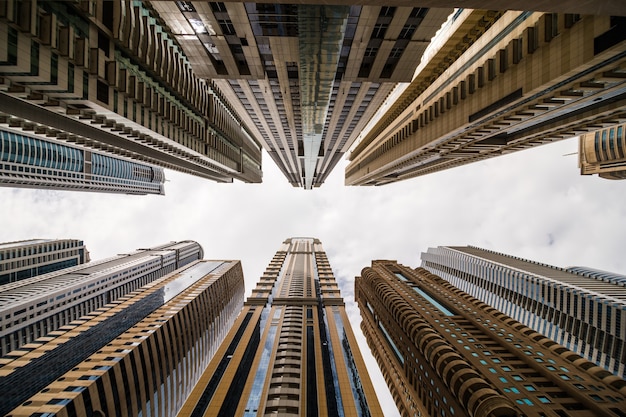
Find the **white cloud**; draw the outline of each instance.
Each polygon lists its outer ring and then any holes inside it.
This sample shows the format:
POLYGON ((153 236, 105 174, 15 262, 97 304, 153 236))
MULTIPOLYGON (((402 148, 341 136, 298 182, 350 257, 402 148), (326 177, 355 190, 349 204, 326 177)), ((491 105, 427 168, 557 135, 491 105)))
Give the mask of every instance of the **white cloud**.
POLYGON ((264 160, 264 184, 220 184, 173 172, 167 171, 166 196, 133 196, 0 188, 0 241, 35 238, 68 237, 83 239, 94 259, 174 240, 194 239, 202 245, 207 259, 242 259, 247 291, 251 291, 283 239, 294 236, 320 237, 341 287, 362 350, 368 361, 385 410, 396 409, 361 334, 353 298, 353 278, 374 259, 394 259, 413 267, 420 266, 420 253, 431 246, 470 244, 558 266, 581 265, 622 273, 626 272, 623 250, 626 243, 626 183, 580 176, 574 156, 562 156, 577 149, 577 141, 570 140, 382 187, 343 187, 343 160, 321 188, 308 191, 291 187, 266 154, 264 160))

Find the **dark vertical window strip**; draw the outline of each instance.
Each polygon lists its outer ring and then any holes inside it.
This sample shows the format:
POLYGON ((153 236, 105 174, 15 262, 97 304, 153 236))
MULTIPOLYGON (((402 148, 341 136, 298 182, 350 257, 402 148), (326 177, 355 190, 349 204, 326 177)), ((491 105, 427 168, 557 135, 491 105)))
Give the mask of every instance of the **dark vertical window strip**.
POLYGON ((253 313, 248 311, 238 330, 212 376, 204 391, 200 397, 190 417, 202 417, 207 409, 210 402, 232 357, 232 356, 240 342, 244 332, 246 329, 252 317, 253 313))
POLYGON ((100 402, 101 412, 102 410, 105 415, 109 415, 109 413, 106 394, 104 386, 103 378, 99 378, 96 380, 96 384, 98 395, 100 402))
MULTIPOLYGON (((318 305, 318 317, 320 340, 322 351, 322 367, 324 376, 327 406, 329 415, 338 415, 337 399, 335 396, 335 382, 333 376, 331 361, 332 359, 329 349, 329 342, 327 335, 327 329, 325 324, 323 307, 321 301, 318 305)), ((316 291, 319 295, 319 281, 315 281, 316 291)))
MULTIPOLYGON (((145 403, 146 405, 146 409, 150 410, 151 397, 153 390, 151 387, 151 383, 153 380, 148 377, 148 367, 145 358, 144 347, 143 343, 136 351, 138 352, 139 358, 142 374, 142 382, 144 386, 144 390, 146 399, 145 403)), ((152 414, 149 410, 148 413, 150 415, 152 414)), ((152 370, 153 376, 154 379, 154 374, 152 370)), ((155 386, 156 384, 152 385, 155 386)))
POLYGON ((119 363, 120 373, 121 371, 122 380, 124 391, 124 397, 127 411, 128 415, 135 415, 134 411, 132 407, 132 393, 131 387, 134 387, 134 382, 129 380, 127 369, 127 363, 128 361, 126 356, 119 363))
POLYGON ((68 417, 78 417, 77 410, 76 412, 76 407, 73 400, 69 402, 65 408, 65 411, 68 417))
POLYGON ((254 358, 259 346, 261 329, 259 321, 257 323, 255 329, 245 350, 228 390, 217 417, 234 417, 242 393, 251 369, 254 358))
POLYGON ((116 416, 120 416, 122 415, 121 411, 119 394, 117 380, 117 372, 114 371, 120 368, 118 367, 113 367, 114 372, 109 372, 108 374, 111 387, 111 391, 113 396, 113 401, 115 413, 116 416))
MULTIPOLYGON (((154 394, 156 393, 158 397, 159 387, 160 367, 158 361, 155 361, 155 356, 153 353, 154 349, 153 344, 153 339, 149 337, 146 341, 147 343, 146 347, 146 351, 148 355, 148 364, 151 374, 151 379, 153 384, 150 393, 151 398, 154 399, 154 394)), ((158 402, 155 402, 153 406, 155 409, 155 414, 158 414, 158 402)))
POLYGON ((138 373, 137 365, 137 361, 135 357, 138 353, 137 352, 141 347, 136 347, 138 348, 134 349, 129 353, 131 369, 134 381, 134 388, 137 404, 138 413, 142 410, 142 405, 146 401, 142 400, 141 393, 140 385, 141 383, 145 384, 145 382, 140 379, 138 373))
POLYGON ((89 389, 85 389, 82 393, 82 397, 84 408, 84 415, 88 416, 92 416, 94 415, 90 389, 88 388, 89 389))
MULTIPOLYGON (((316 372, 315 355, 314 330, 312 325, 308 325, 306 331, 306 346, 307 354, 306 363, 307 385, 307 417, 316 417, 318 414, 317 399, 316 372)), ((336 415, 331 413, 330 415, 336 415)))

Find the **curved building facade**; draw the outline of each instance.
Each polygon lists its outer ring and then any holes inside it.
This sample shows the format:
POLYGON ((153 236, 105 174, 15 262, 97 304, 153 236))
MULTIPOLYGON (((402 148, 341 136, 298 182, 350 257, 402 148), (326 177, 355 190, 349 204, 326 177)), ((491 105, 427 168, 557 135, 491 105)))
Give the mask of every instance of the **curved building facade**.
POLYGON ((44 139, 32 133, 25 133, 4 128, 0 130, 0 186, 38 188, 64 190, 110 192, 130 194, 164 194, 164 172, 162 168, 139 163, 131 160, 113 156, 50 139, 44 139))
POLYGON ((455 286, 550 338, 622 378, 626 378, 626 329, 622 322, 626 319, 626 277, 615 274, 584 268, 561 268, 536 262, 475 247, 436 247, 422 254, 422 267, 438 275, 455 286))
POLYGON ((421 268, 413 270, 394 261, 379 260, 364 269, 355 282, 355 295, 363 320, 361 326, 403 416, 427 415, 432 416, 512 417, 517 416, 581 416, 586 415, 623 416, 626 403, 626 381, 455 287, 441 278, 421 268))
POLYGON ((174 417, 196 383, 239 312, 243 303, 244 287, 243 274, 239 261, 196 261, 144 286, 60 329, 49 337, 30 344, 18 355, 9 357, 0 364, 0 415, 21 416, 156 416, 174 417))
POLYGON ((203 257, 203 251, 198 243, 191 241, 181 241, 162 245, 116 256, 84 265, 73 267, 4 285, 0 289, 0 315, 3 319, 0 323, 0 352, 2 356, 56 330, 65 325, 107 304, 115 301, 140 287, 203 257))

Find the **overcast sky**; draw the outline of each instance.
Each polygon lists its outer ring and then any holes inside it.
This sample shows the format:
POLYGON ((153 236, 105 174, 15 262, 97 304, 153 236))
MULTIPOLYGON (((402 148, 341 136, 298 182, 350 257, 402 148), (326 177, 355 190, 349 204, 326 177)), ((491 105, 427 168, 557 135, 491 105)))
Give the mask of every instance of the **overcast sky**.
POLYGON ((391 397, 361 334, 359 313, 354 304, 354 277, 374 259, 393 259, 412 267, 420 266, 420 253, 429 247, 440 245, 473 245, 558 266, 582 265, 626 274, 626 181, 612 181, 578 174, 577 156, 563 156, 577 151, 577 140, 568 140, 382 187, 347 187, 343 185, 345 160, 339 164, 321 188, 308 191, 291 187, 269 158, 264 154, 264 184, 220 184, 167 170, 166 196, 140 196, 0 188, 0 242, 36 238, 76 238, 84 240, 94 260, 123 252, 176 240, 193 239, 203 246, 206 259, 240 259, 243 265, 248 295, 284 238, 297 236, 318 237, 322 242, 345 299, 354 330, 358 337, 385 410, 396 410, 391 397))

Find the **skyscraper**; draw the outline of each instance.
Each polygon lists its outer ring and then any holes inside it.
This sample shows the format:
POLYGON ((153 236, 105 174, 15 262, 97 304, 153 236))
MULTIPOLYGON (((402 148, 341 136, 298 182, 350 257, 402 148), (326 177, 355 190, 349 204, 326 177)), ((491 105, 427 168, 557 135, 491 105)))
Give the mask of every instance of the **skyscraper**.
POLYGON ((243 310, 179 414, 194 417, 205 416, 328 416, 382 416, 382 412, 349 323, 337 283, 319 240, 312 238, 289 238, 282 244, 244 305, 243 310))
POLYGON ((215 83, 261 142, 292 186, 308 189, 320 186, 357 137, 369 122, 385 99, 398 83, 410 81, 424 51, 431 39, 453 9, 448 7, 433 9, 415 7, 406 3, 399 7, 378 4, 366 5, 329 5, 182 1, 176 2, 155 1, 150 4, 167 24, 188 58, 196 74, 215 83))
POLYGON ((120 157, 114 157, 105 153, 80 147, 31 133, 27 134, 7 128, 0 128, 0 186, 21 187, 65 190, 110 192, 130 194, 164 194, 164 183, 165 179, 163 169, 120 157))
POLYGON ((0 415, 23 416, 42 416, 46 415, 102 417, 107 416, 175 416, 238 314, 243 304, 244 284, 240 261, 194 261, 131 292, 114 302, 104 305, 43 338, 30 343, 0 361, 0 415))
POLYGON ((611 372, 626 379, 626 327, 622 324, 626 317, 626 276, 577 267, 561 268, 474 247, 436 247, 422 254, 422 267, 448 281, 453 285, 508 315, 527 326, 543 334, 611 372))
POLYGON ((442 33, 442 38, 432 41, 439 45, 419 68, 411 84, 393 103, 377 123, 349 153, 350 162, 346 169, 346 185, 379 185, 423 175, 590 132, 622 122, 626 114, 626 22, 622 17, 608 16, 508 11, 462 10, 442 33))
POLYGON ((80 265, 89 262, 89 254, 83 242, 75 239, 33 239, 20 241, 0 243, 0 285, 20 280, 74 266, 80 265))
POLYGON ((581 135, 580 139, 579 158, 579 165, 581 169, 581 174, 586 175, 598 174, 601 178, 612 179, 626 179, 626 142, 625 131, 626 125, 621 123, 613 126, 608 126, 598 131, 581 135))
POLYGON ((446 417, 451 416, 495 417, 532 416, 604 416, 623 417, 626 404, 626 381, 600 367, 457 288, 441 278, 421 268, 413 270, 394 261, 380 260, 365 268, 355 282, 355 295, 363 320, 361 326, 403 416, 425 415, 446 417))
POLYGON ((261 146, 215 84, 198 78, 194 73, 187 57, 168 29, 147 2, 107 1, 103 2, 25 1, 9 0, 0 6, 0 112, 13 118, 13 127, 39 125, 43 134, 115 156, 119 156, 221 182, 231 182, 236 179, 246 182, 261 182, 261 146))
POLYGON ((157 246, 152 248, 144 249, 81 265, 3 285, 0 290, 0 357, 54 331, 107 304, 115 301, 142 286, 203 257, 203 251, 198 243, 191 241, 182 241, 157 246))

